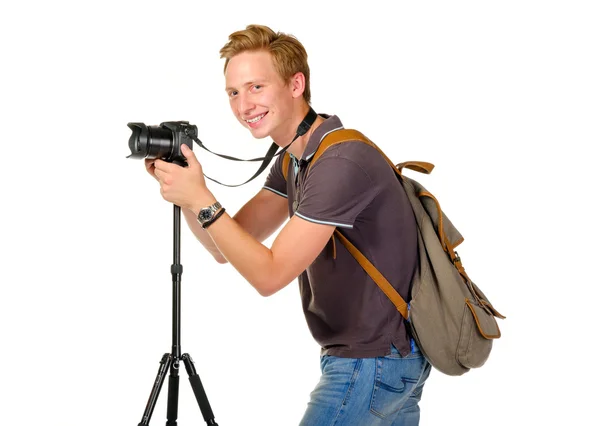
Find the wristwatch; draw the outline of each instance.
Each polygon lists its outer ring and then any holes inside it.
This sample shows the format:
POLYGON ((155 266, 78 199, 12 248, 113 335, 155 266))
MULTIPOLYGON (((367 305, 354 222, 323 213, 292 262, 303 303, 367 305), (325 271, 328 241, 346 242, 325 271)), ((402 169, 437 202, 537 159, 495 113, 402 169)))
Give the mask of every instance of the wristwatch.
POLYGON ((221 204, 219 202, 215 202, 215 203, 211 205, 200 210, 197 219, 200 224, 204 226, 204 225, 212 220, 217 212, 222 208, 221 204))

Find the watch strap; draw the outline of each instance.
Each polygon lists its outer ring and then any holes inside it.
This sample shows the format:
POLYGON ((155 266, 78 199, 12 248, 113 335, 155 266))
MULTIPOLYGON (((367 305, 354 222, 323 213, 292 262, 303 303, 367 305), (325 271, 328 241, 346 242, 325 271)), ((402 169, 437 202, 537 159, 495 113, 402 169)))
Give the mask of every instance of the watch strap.
POLYGON ((217 201, 211 205, 200 210, 197 217, 197 221, 202 225, 207 222, 211 220, 217 212, 218 210, 222 208, 222 205, 217 201), (207 219, 203 218, 203 214, 208 210, 209 210, 211 214, 212 217, 211 217, 207 219))
POLYGON ((219 218, 222 216, 225 211, 225 208, 221 208, 215 215, 212 219, 203 224, 201 228, 206 229, 219 218))

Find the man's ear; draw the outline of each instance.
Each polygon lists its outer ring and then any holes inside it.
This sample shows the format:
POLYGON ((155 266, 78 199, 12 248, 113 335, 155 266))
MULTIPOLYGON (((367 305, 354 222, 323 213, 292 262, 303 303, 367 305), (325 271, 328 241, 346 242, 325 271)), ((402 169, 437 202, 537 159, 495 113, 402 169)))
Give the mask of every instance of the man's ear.
POLYGON ((292 94, 293 98, 297 98, 303 96, 305 88, 305 77, 302 72, 298 72, 292 76, 290 80, 290 86, 292 90, 292 94))

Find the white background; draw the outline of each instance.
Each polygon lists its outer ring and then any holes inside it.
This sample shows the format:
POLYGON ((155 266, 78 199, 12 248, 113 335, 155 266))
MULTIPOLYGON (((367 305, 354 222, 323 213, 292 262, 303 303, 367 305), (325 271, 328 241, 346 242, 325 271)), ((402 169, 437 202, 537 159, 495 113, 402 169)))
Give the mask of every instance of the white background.
MULTIPOLYGON (((172 206, 160 198, 158 184, 145 173, 142 160, 128 160, 128 122, 187 120, 197 125, 204 144, 218 152, 249 158, 263 155, 271 141, 255 139, 237 123, 229 109, 218 51, 230 33, 256 22, 298 36, 309 52, 315 110, 338 115, 347 127, 362 130, 396 161, 425 160, 437 165, 432 176, 412 175, 437 195, 445 211, 466 238, 459 250, 468 272, 507 319, 500 322, 502 333, 486 366, 457 378, 433 372, 422 397, 422 425, 597 424, 598 371, 596 351, 598 279, 597 156, 600 110, 600 15, 596 1, 511 1, 385 2, 183 1, 58 1, 3 2, 0 10, 2 153, 0 160, 1 210, 0 377, 0 424, 61 426, 138 425, 163 353, 171 351, 172 206)), ((193 357, 219 425, 297 425, 319 374, 319 349, 306 328, 295 282, 271 298, 262 298, 229 266, 213 262, 184 225, 182 230, 183 298, 182 346, 193 357)), ((257 166, 223 161, 195 147, 207 175, 231 184, 245 182, 257 166)), ((238 189, 209 185, 221 202, 233 213, 262 186, 266 174, 238 189)), ((184 371, 180 387, 180 425, 204 424, 184 371)), ((167 388, 165 383, 151 424, 165 423, 167 388)))

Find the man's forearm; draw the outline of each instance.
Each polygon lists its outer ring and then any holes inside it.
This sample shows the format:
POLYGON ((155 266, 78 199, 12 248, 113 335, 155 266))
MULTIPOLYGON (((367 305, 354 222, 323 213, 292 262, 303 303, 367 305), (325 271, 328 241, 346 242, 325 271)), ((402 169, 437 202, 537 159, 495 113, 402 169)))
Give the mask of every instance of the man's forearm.
POLYGON ((201 229, 214 240, 215 246, 220 248, 220 253, 261 295, 266 296, 273 294, 279 288, 274 284, 279 281, 274 266, 274 260, 272 251, 257 240, 237 223, 232 217, 225 213, 207 230, 201 229))
POLYGON ((216 260, 220 263, 227 263, 227 261, 216 246, 213 240, 210 236, 202 227, 198 222, 195 214, 191 210, 187 209, 182 209, 183 214, 186 220, 191 231, 195 235, 198 240, 216 260))

